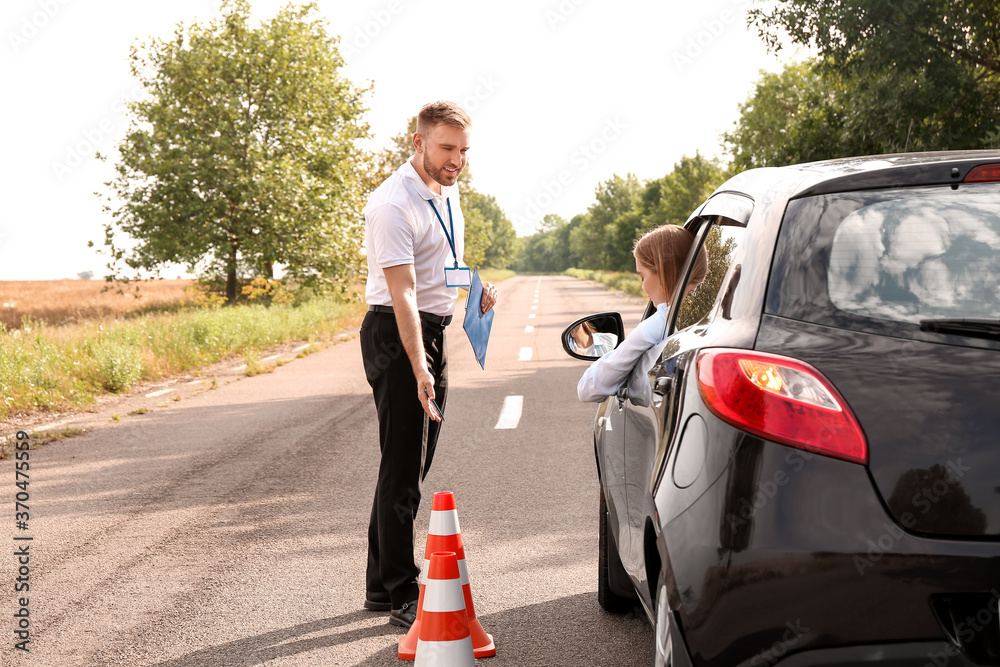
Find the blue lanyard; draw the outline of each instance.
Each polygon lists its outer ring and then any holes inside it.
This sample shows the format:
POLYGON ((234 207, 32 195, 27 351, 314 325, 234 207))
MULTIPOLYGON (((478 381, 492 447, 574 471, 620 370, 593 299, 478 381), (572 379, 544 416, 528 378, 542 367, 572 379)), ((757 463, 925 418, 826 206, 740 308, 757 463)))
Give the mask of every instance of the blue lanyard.
POLYGON ((431 199, 427 200, 440 223, 451 249, 454 259, 454 264, 455 268, 459 268, 455 239, 454 226, 452 212, 450 205, 450 198, 446 198, 446 203, 448 208, 449 220, 451 227, 451 233, 450 235, 440 214, 431 199))

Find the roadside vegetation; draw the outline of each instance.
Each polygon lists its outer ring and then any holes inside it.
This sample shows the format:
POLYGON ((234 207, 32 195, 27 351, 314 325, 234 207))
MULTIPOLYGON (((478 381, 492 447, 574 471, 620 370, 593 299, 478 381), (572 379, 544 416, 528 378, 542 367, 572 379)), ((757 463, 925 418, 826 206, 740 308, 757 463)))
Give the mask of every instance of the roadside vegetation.
MULTIPOLYGON (((303 357, 335 339, 343 330, 359 326, 367 307, 355 292, 351 300, 335 296, 309 298, 300 296, 300 304, 275 281, 268 283, 259 281, 245 285, 242 293, 247 301, 236 306, 221 306, 222 299, 200 294, 201 305, 171 306, 166 312, 147 312, 119 318, 103 317, 65 325, 54 325, 25 316, 19 320, 20 328, 10 329, 0 323, 0 420, 40 410, 60 410, 92 404, 102 393, 124 393, 138 383, 194 370, 228 358, 242 358, 248 367, 247 376, 270 372, 281 364, 261 364, 260 359, 264 351, 284 343, 307 341, 315 344, 297 356, 303 357)), ((480 272, 482 279, 497 282, 515 275, 511 270, 486 269, 480 272)), ((464 290, 458 301, 464 303, 464 290)))
POLYGON ((644 296, 641 286, 641 280, 635 272, 622 272, 591 270, 571 268, 564 271, 565 275, 585 280, 590 280, 598 282, 613 290, 618 290, 627 294, 641 297, 644 296))
POLYGON ((360 325, 366 305, 330 297, 314 299, 300 305, 250 304, 234 307, 199 307, 171 313, 150 313, 125 320, 102 318, 65 326, 53 326, 28 319, 18 331, 0 330, 0 419, 38 410, 71 408, 92 403, 104 392, 124 393, 136 383, 188 371, 234 356, 251 356, 279 344, 294 341, 328 342, 347 327, 360 325))

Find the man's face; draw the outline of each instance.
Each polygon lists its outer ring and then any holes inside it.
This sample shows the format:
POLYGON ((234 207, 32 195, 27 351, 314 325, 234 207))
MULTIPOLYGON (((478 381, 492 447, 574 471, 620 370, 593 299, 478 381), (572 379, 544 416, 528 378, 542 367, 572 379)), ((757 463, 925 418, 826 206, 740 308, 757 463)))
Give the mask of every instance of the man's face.
POLYGON ((466 153, 469 149, 470 133, 469 129, 464 129, 444 124, 438 124, 429 131, 426 136, 420 135, 423 157, 422 164, 428 175, 441 185, 446 186, 454 185, 466 163, 466 153))

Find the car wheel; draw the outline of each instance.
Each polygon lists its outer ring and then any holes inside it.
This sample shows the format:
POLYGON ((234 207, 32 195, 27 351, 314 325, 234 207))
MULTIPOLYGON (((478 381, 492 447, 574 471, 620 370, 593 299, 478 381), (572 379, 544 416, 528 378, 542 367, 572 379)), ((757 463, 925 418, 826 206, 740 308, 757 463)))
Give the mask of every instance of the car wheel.
POLYGON ((623 588, 631 585, 620 559, 617 547, 613 538, 608 533, 608 510, 602 489, 600 495, 599 546, 598 600, 601 607, 607 611, 615 613, 629 612, 634 606, 634 599, 621 594, 623 588))
POLYGON ((668 605, 666 584, 660 584, 657 594, 656 603, 655 652, 654 666, 659 667, 673 667, 673 650, 671 638, 671 628, 672 616, 668 605))

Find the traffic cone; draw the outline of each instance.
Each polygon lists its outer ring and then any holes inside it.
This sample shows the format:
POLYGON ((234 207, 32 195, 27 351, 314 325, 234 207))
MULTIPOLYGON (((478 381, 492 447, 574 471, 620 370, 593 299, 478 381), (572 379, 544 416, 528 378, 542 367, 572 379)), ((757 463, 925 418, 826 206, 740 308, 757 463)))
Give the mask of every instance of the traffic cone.
POLYGON ((492 636, 485 632, 475 613, 454 497, 453 492, 439 492, 434 494, 424 562, 420 580, 421 585, 416 620, 407 635, 398 640, 398 658, 406 660, 414 660, 416 645, 419 637, 424 589, 430 556, 436 551, 455 551, 460 573, 475 657, 479 658, 496 656, 496 649, 492 636))
POLYGON ((475 658, 463 593, 461 589, 461 575, 455 552, 439 552, 431 553, 424 591, 423 613, 415 655, 415 667, 475 667, 475 658))

